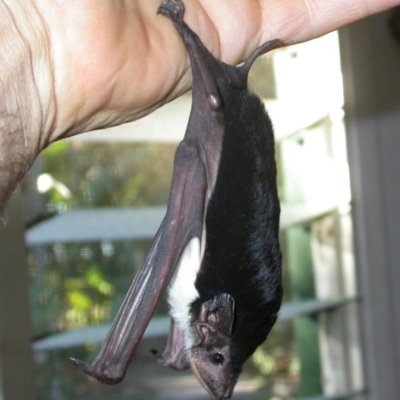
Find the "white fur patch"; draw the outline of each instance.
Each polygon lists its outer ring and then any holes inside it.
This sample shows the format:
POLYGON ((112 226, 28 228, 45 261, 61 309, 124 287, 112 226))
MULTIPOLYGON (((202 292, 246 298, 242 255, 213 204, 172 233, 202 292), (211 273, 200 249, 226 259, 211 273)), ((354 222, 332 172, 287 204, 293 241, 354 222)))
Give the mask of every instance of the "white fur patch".
POLYGON ((186 247, 180 259, 174 279, 169 291, 168 297, 168 301, 170 308, 170 316, 177 322, 180 329, 184 333, 185 341, 185 346, 188 350, 192 345, 192 338, 189 337, 189 325, 190 321, 189 308, 190 303, 194 301, 199 295, 194 285, 201 261, 200 252, 200 240, 197 238, 193 238, 186 247))

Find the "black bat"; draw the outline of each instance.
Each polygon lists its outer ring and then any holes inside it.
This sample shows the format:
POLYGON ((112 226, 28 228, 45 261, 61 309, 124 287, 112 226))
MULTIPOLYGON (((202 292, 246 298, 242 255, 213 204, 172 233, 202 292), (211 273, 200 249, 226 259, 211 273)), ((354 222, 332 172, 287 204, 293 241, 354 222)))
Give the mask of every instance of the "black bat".
POLYGON ((176 152, 170 198, 166 215, 155 238, 149 254, 132 284, 107 337, 94 361, 90 365, 75 359, 70 360, 87 373, 108 384, 113 384, 122 380, 159 300, 171 279, 173 280, 168 297, 171 314, 171 329, 166 348, 162 354, 154 351, 160 364, 180 370, 191 366, 202 384, 215 399, 230 398, 244 362, 266 338, 276 320, 282 299, 281 268, 281 256, 278 240, 280 206, 277 195, 276 170, 272 124, 261 100, 247 90, 247 75, 252 64, 257 57, 279 44, 279 40, 272 40, 262 45, 239 67, 231 66, 217 60, 203 45, 199 38, 183 21, 184 5, 180 0, 166 0, 157 11, 170 19, 183 39, 189 53, 193 77, 193 103, 186 133, 176 152))

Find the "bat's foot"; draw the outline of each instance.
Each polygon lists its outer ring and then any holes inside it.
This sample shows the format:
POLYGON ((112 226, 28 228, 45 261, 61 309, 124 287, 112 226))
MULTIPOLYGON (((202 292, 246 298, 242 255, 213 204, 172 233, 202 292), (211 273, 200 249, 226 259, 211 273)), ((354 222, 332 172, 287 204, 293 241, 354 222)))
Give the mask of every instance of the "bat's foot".
POLYGON ((113 385, 121 382, 124 376, 122 375, 116 374, 111 371, 111 373, 107 373, 105 370, 99 371, 99 368, 96 367, 96 364, 89 364, 85 362, 71 357, 69 360, 71 363, 79 368, 88 375, 92 376, 101 382, 109 385, 113 385))
POLYGON ((165 362, 162 355, 158 350, 154 349, 152 349, 151 352, 155 357, 158 364, 162 366, 165 366, 165 362))
POLYGON ((168 352, 161 353, 157 350, 154 349, 150 351, 156 358, 157 362, 160 366, 169 367, 178 371, 187 370, 190 366, 187 356, 179 352, 179 353, 175 354, 171 354, 168 352))
POLYGON ((157 13, 159 13, 165 16, 175 22, 179 22, 183 20, 183 17, 185 9, 183 2, 180 0, 164 0, 163 2, 158 9, 157 13))

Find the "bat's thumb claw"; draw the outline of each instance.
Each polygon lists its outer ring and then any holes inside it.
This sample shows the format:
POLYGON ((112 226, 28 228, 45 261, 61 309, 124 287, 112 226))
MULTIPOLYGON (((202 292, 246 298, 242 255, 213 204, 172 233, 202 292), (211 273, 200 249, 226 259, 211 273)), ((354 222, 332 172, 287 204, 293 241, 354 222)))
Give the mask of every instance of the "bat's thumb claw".
POLYGON ((95 378, 101 382, 109 385, 113 385, 119 383, 123 378, 125 374, 120 374, 116 372, 113 368, 106 369, 104 365, 101 369, 101 364, 94 362, 90 364, 80 360, 73 358, 69 358, 70 362, 74 365, 78 367, 84 372, 89 375, 95 378))
POLYGON ((158 364, 164 366, 165 366, 165 363, 162 355, 158 350, 154 349, 152 349, 151 352, 156 358, 158 364))
POLYGON ((91 375, 90 369, 90 365, 83 361, 70 357, 69 360, 72 364, 78 367, 83 371, 88 374, 91 375))

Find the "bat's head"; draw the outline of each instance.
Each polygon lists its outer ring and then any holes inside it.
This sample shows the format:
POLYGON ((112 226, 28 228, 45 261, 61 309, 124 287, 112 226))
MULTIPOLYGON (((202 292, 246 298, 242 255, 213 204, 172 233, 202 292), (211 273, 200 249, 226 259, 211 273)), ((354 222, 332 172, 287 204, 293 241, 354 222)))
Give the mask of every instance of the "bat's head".
POLYGON ((230 398, 237 380, 240 371, 234 371, 231 355, 231 341, 234 316, 234 302, 233 297, 227 294, 221 294, 206 302, 202 305, 199 317, 195 324, 198 340, 191 349, 191 367, 201 383, 210 394, 215 398, 219 400, 230 398))

